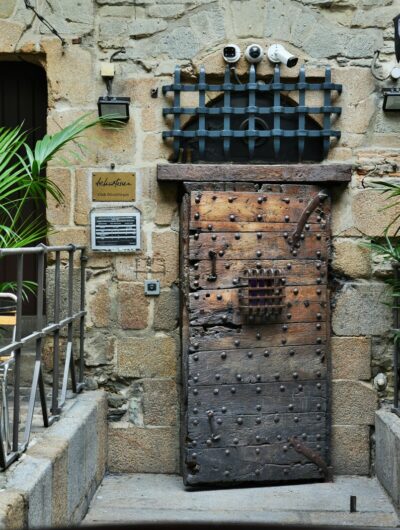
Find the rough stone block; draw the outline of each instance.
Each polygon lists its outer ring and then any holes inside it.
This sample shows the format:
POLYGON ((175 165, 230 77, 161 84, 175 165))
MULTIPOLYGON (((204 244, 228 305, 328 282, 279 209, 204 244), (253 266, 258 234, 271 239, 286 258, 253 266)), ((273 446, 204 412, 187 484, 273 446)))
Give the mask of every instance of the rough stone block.
POLYGON ((94 367, 111 364, 114 360, 115 346, 115 338, 111 336, 105 335, 104 331, 92 332, 86 337, 85 344, 85 365, 87 366, 94 367))
POLYGON ((332 375, 332 379, 369 380, 371 377, 371 339, 364 337, 339 337, 333 336, 331 339, 332 375))
POLYGON ((48 237, 50 246, 62 246, 71 244, 88 246, 89 242, 89 234, 87 229, 81 228, 68 228, 66 229, 58 230, 57 232, 49 234, 48 237))
POLYGON ((371 253, 369 249, 361 245, 366 242, 365 240, 345 238, 336 238, 334 241, 334 251, 332 267, 334 272, 353 278, 368 278, 371 273, 371 253))
POLYGON ((88 299, 88 314, 94 326, 100 328, 106 328, 110 322, 110 316, 112 306, 110 288, 108 282, 99 283, 94 287, 90 289, 88 299))
MULTIPOLYGON (((135 131, 134 127, 135 119, 131 119, 128 123, 120 128, 111 128, 100 125, 94 127, 83 132, 80 138, 80 143, 84 144, 84 157, 79 149, 75 149, 81 156, 79 163, 80 168, 94 167, 98 167, 102 165, 108 167, 111 161, 117 165, 125 164, 130 166, 135 163, 135 131), (110 160, 110 153, 112 153, 112 160, 110 160)), ((60 110, 56 109, 49 111, 47 124, 49 133, 53 134, 69 124, 86 112, 92 111, 97 114, 97 109, 90 107, 83 112, 76 109, 60 110)), ((74 165, 77 161, 69 152, 71 145, 59 152, 59 158, 62 156, 68 160, 74 165)), ((95 100, 94 96, 91 103, 95 100)))
POLYGON ((87 420, 87 410, 79 404, 78 407, 82 415, 81 421, 75 421, 69 416, 67 421, 55 425, 50 437, 65 438, 69 440, 67 457, 68 463, 67 505, 67 516, 69 522, 78 522, 74 517, 76 509, 81 504, 82 498, 86 494, 85 487, 86 482, 85 467, 85 430, 87 427, 82 423, 87 420))
POLYGON ((121 281, 142 281, 148 278, 150 274, 157 278, 165 275, 165 263, 161 258, 155 259, 149 257, 147 258, 136 258, 130 255, 116 257, 116 271, 117 279, 121 281))
POLYGON ((15 530, 19 530, 22 528, 26 528, 28 523, 27 516, 28 507, 23 492, 8 489, 0 492, 0 527, 6 529, 15 530))
POLYGON ((343 475, 368 475, 370 471, 370 428, 367 426, 352 426, 332 425, 332 464, 334 474, 343 475))
POLYGON ((151 6, 147 8, 147 12, 148 16, 157 18, 160 17, 167 19, 171 19, 178 18, 185 13, 186 10, 184 5, 178 5, 157 5, 151 6))
POLYGON ((237 37, 242 38, 262 38, 264 34, 265 14, 264 12, 266 3, 262 0, 252 0, 242 1, 235 0, 230 3, 231 14, 233 21, 233 28, 237 37))
POLYGON ((373 425, 375 412, 378 406, 377 394, 374 388, 370 385, 364 382, 344 380, 334 380, 332 383, 332 421, 334 425, 373 425))
POLYGON ((129 24, 128 30, 130 37, 137 39, 147 37, 160 32, 167 28, 167 24, 164 20, 148 19, 136 19, 129 24))
POLYGON ((140 391, 142 395, 142 401, 144 420, 144 425, 165 426, 173 426, 178 424, 178 420, 179 398, 177 386, 175 381, 166 379, 144 379, 137 383, 140 387, 140 391))
POLYGON ((52 505, 49 501, 52 497, 53 493, 52 488, 52 465, 50 460, 28 456, 23 459, 23 465, 18 465, 15 469, 7 485, 10 488, 23 492, 29 507, 28 514, 28 528, 42 528, 52 526, 52 505), (49 508, 44 510, 44 505, 49 508))
POLYGON ((157 198, 156 196, 157 208, 155 222, 158 225, 169 225, 172 223, 178 212, 177 187, 175 184, 163 183, 162 186, 157 186, 157 198))
POLYGON ((150 337, 129 337, 117 340, 116 348, 117 352, 117 371, 118 375, 125 377, 147 378, 160 377, 174 377, 176 374, 177 352, 177 348, 175 340, 171 337, 159 334, 156 334, 150 337))
POLYGON ((136 284, 128 282, 119 282, 118 287, 118 322, 122 329, 145 329, 148 325, 150 299, 144 293, 144 287, 142 283, 136 284))
POLYGON ((335 301, 335 307, 332 317, 332 326, 333 332, 337 335, 364 335, 368 336, 375 335, 380 335, 390 330, 392 320, 391 309, 386 304, 389 300, 388 288, 385 284, 376 282, 354 282, 344 284, 343 288, 337 293, 335 301))
POLYGON ((0 20, 1 49, 2 53, 10 53, 14 52, 16 45, 20 39, 24 30, 24 25, 19 23, 4 20, 0 20))
POLYGON ((375 469, 377 476, 379 480, 391 497, 397 508, 400 508, 400 418, 387 409, 381 409, 376 412, 375 429, 375 438, 376 442, 375 447, 376 454, 375 469))
POLYGON ((63 168, 56 168, 52 167, 47 170, 47 178, 56 184, 61 190, 64 197, 63 201, 59 203, 48 193, 48 203, 46 212, 47 220, 54 225, 67 225, 70 223, 71 201, 71 173, 69 169, 63 168))
MULTIPOLYGON (((61 48, 58 39, 51 39, 42 41, 43 47, 46 54, 46 66, 51 107, 57 101, 68 102, 73 105, 83 105, 93 103, 95 96, 93 78, 93 60, 90 50, 77 46, 61 48), (79 71, 79 84, 75 81, 79 71)), ((60 19, 54 21, 54 25, 60 19)))
POLYGON ((74 220, 75 224, 80 225, 88 226, 90 222, 89 218, 89 214, 91 207, 91 203, 89 191, 90 181, 90 175, 87 170, 77 169, 75 172, 75 203, 74 220))
POLYGON ((151 133, 147 133, 144 137, 143 144, 143 160, 147 162, 152 162, 159 161, 164 163, 168 160, 172 153, 170 145, 165 142, 162 138, 161 133, 155 134, 151 133))
MULTIPOLYGON (((373 237, 382 237, 386 227, 391 223, 395 216, 400 214, 400 206, 387 209, 386 207, 394 202, 393 200, 387 200, 385 195, 382 195, 380 190, 368 189, 360 190, 355 192, 352 201, 352 212, 354 223, 354 227, 361 233, 373 237)), ((394 225, 389 233, 393 234, 397 225, 394 225)))
POLYGON ((176 427, 161 427, 143 428, 124 423, 119 422, 109 424, 109 445, 108 466, 109 472, 140 473, 146 472, 151 473, 178 473, 178 443, 179 437, 176 427))
POLYGON ((0 18, 6 18, 10 17, 13 13, 16 5, 16 0, 3 0, 0 7, 0 18))
MULTIPOLYGON (((65 318, 68 313, 68 267, 61 264, 60 273, 60 314, 61 318, 65 318)), ((46 302, 49 308, 53 311, 55 299, 55 266, 49 266, 46 270, 46 302)), ((80 310, 80 273, 79 269, 75 268, 73 270, 73 284, 72 288, 73 292, 72 294, 73 298, 73 311, 76 312, 80 310)), ((50 313, 49 317, 53 318, 53 314, 50 313)), ((62 257, 66 256, 64 253, 62 257)))
POLYGON ((67 511, 67 483, 68 471, 67 452, 68 444, 65 439, 52 438, 51 444, 42 444, 38 443, 29 449, 27 454, 34 457, 44 459, 49 459, 52 464, 52 527, 66 526, 68 524, 67 511))
POLYGON ((165 230, 161 232, 153 232, 152 242, 153 254, 154 258, 160 259, 164 262, 165 272, 161 280, 161 286, 169 286, 179 278, 179 236, 177 232, 169 230, 165 230))
POLYGON ((170 290, 161 292, 160 296, 155 300, 154 317, 153 327, 157 331, 170 331, 176 328, 178 324, 179 312, 179 289, 174 285, 170 290))

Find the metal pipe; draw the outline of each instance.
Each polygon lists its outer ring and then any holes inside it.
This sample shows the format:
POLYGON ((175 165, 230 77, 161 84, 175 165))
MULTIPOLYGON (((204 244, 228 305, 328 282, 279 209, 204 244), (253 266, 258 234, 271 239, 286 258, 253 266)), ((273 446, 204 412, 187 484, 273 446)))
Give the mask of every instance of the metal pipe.
MULTIPOLYGON (((21 360, 21 348, 19 345, 14 352, 15 357, 14 378, 14 400, 13 423, 13 437, 12 450, 17 453, 19 449, 19 432, 20 410, 20 382, 21 360)), ((20 342, 22 334, 21 322, 22 318, 22 299, 23 277, 23 254, 17 254, 17 297, 16 320, 16 342, 20 342)))
POLYGON ((84 351, 85 329, 85 278, 87 257, 84 250, 81 250, 81 256, 80 263, 81 261, 80 278, 80 309, 81 313, 80 322, 79 352, 79 381, 81 384, 84 380, 84 351))
MULTIPOLYGON (((52 407, 51 411, 53 415, 59 414, 58 399, 59 377, 59 341, 60 333, 59 328, 54 330, 53 341, 53 377, 52 400, 52 407)), ((56 257, 54 286, 54 323, 58 323, 60 318, 60 251, 56 250, 56 257)))
MULTIPOLYGON (((399 341, 396 336, 394 344, 394 356, 393 360, 394 380, 394 408, 398 413, 399 403, 399 358, 400 348, 399 341)), ((398 331, 400 326, 400 312, 399 308, 400 300, 400 296, 396 296, 393 298, 394 302, 393 312, 394 326, 396 331, 398 331)), ((399 288, 400 275, 399 272, 400 269, 398 264, 394 264, 393 267, 394 272, 395 288, 399 288)))

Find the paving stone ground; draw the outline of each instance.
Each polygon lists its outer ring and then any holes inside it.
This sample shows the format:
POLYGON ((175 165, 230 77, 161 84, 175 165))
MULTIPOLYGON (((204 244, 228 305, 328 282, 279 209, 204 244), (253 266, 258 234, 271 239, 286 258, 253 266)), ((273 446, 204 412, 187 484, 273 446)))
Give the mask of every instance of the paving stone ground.
POLYGON ((95 495, 83 524, 131 523, 186 522, 229 522, 307 524, 361 526, 368 527, 395 527, 400 525, 399 519, 389 498, 376 478, 348 476, 336 477, 332 483, 320 483, 299 485, 190 491, 184 488, 181 477, 174 475, 146 474, 111 474, 106 477, 95 495), (357 513, 350 513, 350 495, 357 495, 357 513))

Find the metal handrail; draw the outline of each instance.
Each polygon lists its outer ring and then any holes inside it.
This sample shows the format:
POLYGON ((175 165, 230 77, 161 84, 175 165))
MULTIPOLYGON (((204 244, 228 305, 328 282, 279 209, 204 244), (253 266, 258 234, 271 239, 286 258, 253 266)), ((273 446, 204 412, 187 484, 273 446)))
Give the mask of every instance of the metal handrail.
POLYGON ((17 261, 16 274, 16 329, 10 344, 0 348, 0 357, 14 354, 14 394, 12 439, 10 445, 8 440, 4 440, 3 434, 0 429, 0 467, 5 469, 26 450, 30 439, 37 388, 39 392, 44 426, 48 427, 58 419, 66 400, 68 381, 70 375, 72 391, 78 394, 84 387, 84 350, 85 328, 85 266, 87 259, 84 245, 49 246, 41 244, 35 247, 28 247, 16 249, 0 249, 0 258, 8 256, 16 256, 17 261), (37 255, 36 331, 23 337, 21 328, 23 281, 23 264, 25 255, 37 255), (20 443, 19 436, 21 386, 21 370, 22 350, 29 343, 35 343, 35 362, 23 439, 20 443), (51 252, 55 254, 55 277, 53 322, 45 325, 43 321, 44 295, 45 257, 51 252), (51 402, 50 411, 47 406, 42 365, 42 356, 44 337, 53 336, 53 364, 51 402), (61 254, 68 253, 67 308, 67 317, 61 318, 60 312, 61 254), (73 293, 74 260, 76 252, 80 252, 80 310, 73 312, 73 293), (66 355, 63 373, 61 392, 59 388, 60 366, 60 332, 65 327, 67 331, 66 355), (74 324, 79 323, 79 339, 78 358, 79 362, 78 381, 75 372, 73 338, 74 324))

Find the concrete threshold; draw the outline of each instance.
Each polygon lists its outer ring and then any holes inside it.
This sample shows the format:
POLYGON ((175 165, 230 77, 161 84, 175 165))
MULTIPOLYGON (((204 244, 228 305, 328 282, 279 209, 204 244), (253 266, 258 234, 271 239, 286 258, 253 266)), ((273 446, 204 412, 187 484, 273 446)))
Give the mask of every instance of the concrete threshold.
POLYGON ((181 477, 174 475, 146 474, 118 475, 107 475, 95 495, 83 525, 114 523, 118 524, 135 523, 182 523, 186 522, 199 523, 207 522, 222 523, 248 523, 341 525, 369 527, 397 527, 400 523, 395 510, 388 496, 376 478, 349 476, 335 477, 334 482, 299 485, 190 491, 185 490, 181 477), (350 498, 353 495, 357 496, 357 513, 350 513, 350 498))

